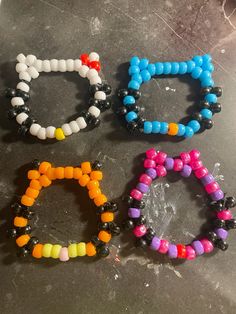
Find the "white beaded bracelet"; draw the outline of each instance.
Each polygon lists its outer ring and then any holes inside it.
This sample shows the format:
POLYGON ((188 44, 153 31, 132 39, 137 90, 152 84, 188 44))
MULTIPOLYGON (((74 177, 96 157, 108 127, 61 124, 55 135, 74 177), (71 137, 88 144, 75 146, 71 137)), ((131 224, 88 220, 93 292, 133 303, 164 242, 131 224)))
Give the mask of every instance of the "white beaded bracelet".
POLYGON ((15 118, 17 122, 20 126, 19 131, 20 134, 24 135, 28 132, 42 140, 55 138, 62 141, 65 137, 78 132, 88 126, 86 125, 98 126, 100 123, 99 117, 101 112, 111 107, 110 101, 106 100, 107 96, 111 93, 111 86, 103 83, 98 73, 100 69, 99 55, 95 52, 88 54, 82 54, 79 59, 58 60, 54 59, 50 60, 42 60, 38 59, 33 55, 24 56, 22 53, 17 56, 16 72, 19 73, 20 82, 17 84, 16 89, 8 88, 6 91, 6 97, 11 98, 11 104, 13 108, 9 110, 8 115, 10 119, 15 118), (83 111, 77 119, 65 124, 58 128, 53 126, 43 127, 30 115, 30 108, 24 103, 30 99, 29 93, 30 89, 31 80, 38 78, 41 72, 67 72, 76 71, 82 78, 86 78, 89 80, 90 86, 89 90, 92 97, 89 101, 90 106, 87 111, 83 111))

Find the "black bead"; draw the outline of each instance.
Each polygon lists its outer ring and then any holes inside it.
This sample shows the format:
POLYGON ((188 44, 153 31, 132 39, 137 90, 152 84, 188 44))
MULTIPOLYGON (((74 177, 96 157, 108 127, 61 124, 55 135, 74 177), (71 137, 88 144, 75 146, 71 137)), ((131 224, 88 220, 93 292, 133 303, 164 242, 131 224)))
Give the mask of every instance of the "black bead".
POLYGON ((101 245, 102 242, 101 241, 97 236, 93 236, 91 240, 91 244, 92 242, 96 248, 98 246, 101 245))
POLYGON ((236 219, 229 219, 231 220, 227 220, 225 221, 226 227, 228 230, 231 229, 236 229, 236 219))
POLYGON ((97 160, 93 162, 92 165, 92 169, 95 170, 100 170, 102 167, 102 163, 99 161, 97 160))
POLYGON ((112 101, 106 100, 100 100, 98 104, 96 105, 97 107, 98 108, 103 112, 111 108, 112 103, 110 102, 112 101))
POLYGON ((146 223, 146 219, 145 216, 141 215, 139 218, 135 219, 134 220, 135 225, 141 225, 146 223))
POLYGON ((128 107, 129 112, 130 111, 133 111, 137 113, 140 111, 140 107, 137 105, 135 104, 128 107))
POLYGON ((23 106, 19 106, 17 110, 18 113, 24 112, 28 114, 30 113, 30 109, 29 106, 25 105, 21 105, 23 106))
POLYGON ((17 114, 18 115, 17 111, 13 108, 12 108, 8 110, 7 115, 8 119, 12 120, 12 119, 16 118, 17 114))
POLYGON ((31 252, 33 249, 35 245, 39 243, 39 239, 36 237, 31 237, 29 241, 28 242, 25 247, 27 247, 25 248, 31 252))
POLYGON ((130 219, 125 221, 124 220, 123 224, 122 224, 124 229, 127 230, 133 229, 134 225, 134 224, 133 220, 130 219))
POLYGON ((22 82, 26 84, 30 87, 31 85, 32 84, 28 81, 21 79, 20 82, 22 82))
POLYGON ((202 116, 200 112, 196 112, 192 115, 192 119, 195 120, 199 121, 200 123, 202 120, 202 116))
POLYGON ((132 133, 138 130, 138 125, 135 121, 131 121, 133 122, 129 122, 127 125, 127 129, 131 132, 129 133, 132 133))
POLYGON ((21 210, 22 212, 23 206, 22 205, 18 203, 15 203, 11 205, 11 207, 13 210, 15 215, 21 215, 21 210))
POLYGON ((138 247, 145 248, 147 246, 147 242, 144 238, 140 237, 142 238, 137 238, 135 242, 135 246, 138 247))
POLYGON ((92 117, 92 116, 89 112, 84 110, 84 111, 81 112, 81 116, 84 118, 87 123, 89 123, 92 117))
POLYGON ((226 226, 225 221, 225 220, 216 219, 215 221, 214 219, 214 226, 217 228, 225 228, 225 224, 226 226))
POLYGON ((137 123, 139 128, 143 128, 144 124, 144 122, 147 120, 144 118, 140 117, 137 119, 137 123))
POLYGON ((236 198, 234 197, 227 197, 225 202, 225 206, 228 210, 228 208, 232 208, 236 206, 236 198))
POLYGON ((18 129, 18 131, 17 131, 19 135, 23 136, 26 135, 26 134, 29 130, 29 128, 23 125, 21 125, 18 129))
POLYGON ((16 90, 12 88, 7 88, 5 91, 5 96, 8 98, 12 98, 16 96, 16 90))
POLYGON ((118 115, 122 116, 126 115, 128 111, 126 107, 124 106, 120 107, 119 107, 116 112, 117 112, 118 115))
POLYGON ((97 213, 100 214, 104 213, 106 211, 104 206, 102 205, 103 206, 99 206, 97 210, 97 213))
POLYGON ((223 96, 222 95, 222 88, 220 87, 213 87, 211 91, 211 93, 215 94, 217 97, 223 96))
POLYGON ((34 159, 31 163, 31 165, 33 168, 34 169, 38 169, 40 165, 40 161, 38 159, 34 159))
POLYGON ((145 204, 144 200, 139 200, 141 201, 137 200, 134 200, 133 202, 133 206, 136 208, 144 209, 145 208, 145 204))
POLYGON ((101 84, 93 84, 95 85, 91 85, 89 88, 89 93, 92 95, 94 95, 96 92, 101 90, 102 86, 101 84))
POLYGON ((29 93, 26 92, 18 89, 17 88, 16 93, 17 97, 21 97, 25 102, 29 100, 30 96, 29 93))
POLYGON ((148 228, 146 233, 145 236, 146 240, 147 240, 151 241, 156 234, 154 230, 152 228, 148 228))
POLYGON ((207 234, 207 238, 214 244, 217 240, 218 238, 216 233, 212 231, 211 231, 207 234))
POLYGON ((129 195, 125 196, 121 199, 126 202, 130 205, 133 203, 134 199, 129 195))
POLYGON ((122 99, 123 98, 129 94, 128 90, 126 89, 122 89, 118 90, 117 96, 122 99))
POLYGON ((218 201, 214 201, 210 203, 210 207, 212 210, 221 211, 224 209, 224 200, 220 200, 218 201))
POLYGON ((103 91, 108 95, 110 95, 112 90, 111 86, 107 84, 103 84, 102 87, 102 91, 103 91))
POLYGON ((200 93, 203 97, 204 96, 210 93, 211 93, 212 87, 203 87, 202 89, 201 87, 200 93))
POLYGON ((13 228, 12 228, 8 230, 7 231, 7 237, 12 238, 13 238, 17 237, 18 233, 17 234, 17 229, 13 228))
POLYGON ((108 256, 110 252, 108 247, 107 246, 103 246, 99 248, 98 247, 97 253, 99 257, 106 257, 108 256))
POLYGON ((129 95, 132 95, 136 100, 140 98, 141 96, 141 92, 139 90, 129 89, 128 92, 129 90, 129 95))
POLYGON ((226 251, 228 247, 228 246, 227 242, 221 239, 217 239, 215 243, 215 246, 223 251, 226 251))
POLYGON ((26 247, 22 247, 18 249, 17 256, 20 257, 27 257, 25 256, 29 255, 30 252, 29 251, 26 247))
POLYGON ((116 224, 112 222, 110 222, 109 225, 109 230, 113 236, 116 236, 120 234, 120 227, 116 224))
POLYGON ((32 219, 35 214, 35 212, 33 210, 29 209, 23 209, 21 213, 21 215, 25 218, 30 220, 31 219, 32 219))
POLYGON ((32 229, 30 225, 26 225, 28 226, 22 227, 17 229, 17 231, 19 235, 26 234, 30 234, 32 231, 32 229))
POLYGON ((24 126, 28 128, 29 129, 33 123, 37 122, 36 121, 34 118, 30 117, 29 117, 21 124, 24 126))
POLYGON ((92 119, 91 117, 90 124, 94 127, 98 127, 100 124, 101 120, 95 117, 93 117, 92 119))
POLYGON ((108 202, 104 204, 105 211, 116 212, 118 211, 118 205, 116 203, 112 202, 108 202))
POLYGON ((221 104, 219 103, 215 103, 211 104, 211 110, 213 113, 217 113, 221 112, 221 104))
POLYGON ((106 221, 105 223, 101 222, 98 224, 98 228, 99 232, 101 230, 108 230, 109 229, 109 225, 106 221))
POLYGON ((202 100, 199 104, 199 108, 202 109, 210 109, 211 105, 210 107, 210 103, 205 100, 202 100))
POLYGON ((88 104, 89 102, 89 106, 94 106, 98 107, 100 102, 98 99, 90 98, 88 104))
POLYGON ((207 129, 211 129, 212 128, 214 124, 212 120, 210 119, 205 119, 203 120, 203 124, 206 130, 207 129))

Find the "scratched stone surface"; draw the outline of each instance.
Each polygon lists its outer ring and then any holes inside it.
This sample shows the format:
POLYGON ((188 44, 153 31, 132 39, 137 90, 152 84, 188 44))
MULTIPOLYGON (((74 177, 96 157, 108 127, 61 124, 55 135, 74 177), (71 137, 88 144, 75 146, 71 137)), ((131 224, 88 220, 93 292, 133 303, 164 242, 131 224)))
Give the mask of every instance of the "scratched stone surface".
MULTIPOLYGON (((18 137, 16 124, 5 117, 10 102, 1 95, 0 102, 0 174, 1 211, 0 216, 0 309, 1 314, 70 313, 135 313, 139 314, 166 313, 236 313, 236 234, 231 231, 228 251, 215 253, 191 262, 171 262, 159 255, 133 248, 133 236, 128 231, 112 241, 111 256, 102 260, 87 258, 72 260, 65 264, 47 260, 17 259, 14 242, 6 239, 5 232, 12 221, 10 205, 24 190, 27 185, 26 175, 29 164, 33 159, 48 160, 57 165, 76 165, 82 161, 99 159, 104 162, 104 181, 101 186, 110 199, 118 200, 120 209, 117 221, 123 221, 127 208, 121 201, 121 196, 127 193, 139 173, 144 151, 152 146, 165 151, 174 156, 181 151, 197 147, 202 153, 202 159, 208 168, 215 171, 224 191, 235 196, 236 114, 235 98, 236 94, 236 0, 170 0, 162 1, 148 0, 142 1, 128 0, 77 1, 49 0, 27 1, 1 0, 0 5, 0 88, 1 94, 7 86, 15 87, 17 80, 15 69, 15 58, 18 53, 33 54, 42 59, 60 58, 77 58, 83 52, 97 51, 101 55, 103 77, 112 85, 114 93, 117 88, 126 86, 128 61, 133 54, 149 58, 152 62, 186 60, 197 54, 211 53, 215 64, 214 81, 225 90, 221 100, 223 109, 221 114, 214 117, 216 127, 189 140, 178 141, 162 136, 137 136, 128 134, 124 126, 111 110, 103 114, 100 129, 71 136, 66 141, 54 143, 37 141, 29 136, 18 137)), ((198 235, 207 218, 204 192, 194 179, 185 180, 170 177, 153 185, 147 200, 146 213, 151 223, 158 233, 175 242, 188 242, 198 235)), ((96 231, 96 216, 85 192, 72 182, 58 182, 43 192, 35 206, 36 216, 32 223, 34 233, 43 241, 65 244, 74 241, 88 240, 96 231)), ((62 124, 79 110, 86 107, 88 85, 74 73, 54 74, 43 74, 33 82, 30 103, 33 112, 42 124, 62 124)), ((180 119, 193 109, 198 99, 199 85, 188 77, 154 79, 142 88, 142 102, 146 117, 173 120, 180 119)), ((119 103, 113 95, 114 111, 119 103)))

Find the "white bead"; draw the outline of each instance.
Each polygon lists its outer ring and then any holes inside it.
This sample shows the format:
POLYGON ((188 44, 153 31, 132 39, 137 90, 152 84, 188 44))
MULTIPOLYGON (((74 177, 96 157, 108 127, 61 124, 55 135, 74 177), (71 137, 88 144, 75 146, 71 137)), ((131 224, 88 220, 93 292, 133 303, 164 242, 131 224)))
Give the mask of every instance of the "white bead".
POLYGON ((21 125, 28 117, 28 115, 24 112, 21 113, 16 116, 16 119, 17 123, 21 125))
POLYGON ((97 77, 98 76, 98 72, 94 69, 88 69, 90 70, 86 73, 88 74, 86 75, 89 80, 93 78, 91 77, 97 77))
POLYGON ((82 61, 80 59, 76 59, 75 61, 74 59, 74 70, 78 72, 80 67, 82 66, 82 61))
POLYGON ((91 52, 89 55, 89 60, 92 61, 99 61, 99 55, 95 52, 91 52))
POLYGON ((28 66, 34 65, 32 64, 35 62, 36 58, 36 56, 32 55, 27 55, 25 62, 28 66))
POLYGON ((26 56, 25 58, 24 54, 21 53, 17 55, 16 60, 20 63, 25 63, 26 56))
POLYGON ((24 80, 30 82, 31 80, 31 76, 27 73, 29 72, 23 71, 25 72, 20 72, 19 77, 20 80, 24 80))
POLYGON ((90 85, 101 84, 102 82, 101 78, 98 76, 94 77, 93 76, 90 80, 90 85))
POLYGON ((61 130, 62 129, 65 136, 68 136, 72 134, 72 131, 68 123, 64 124, 61 126, 61 130))
POLYGON ((13 106, 20 106, 24 105, 24 102, 22 98, 20 97, 13 97, 11 100, 12 107, 13 106))
POLYGON ((90 108, 89 106, 88 112, 90 113, 97 118, 98 116, 99 118, 100 112, 100 111, 97 107, 93 106, 91 106, 90 108))
POLYGON ((43 64, 42 60, 36 59, 33 65, 38 72, 42 72, 42 62, 43 64))
POLYGON ((77 123, 75 122, 77 121, 71 121, 69 124, 71 129, 73 133, 77 133, 81 130, 80 129, 77 123))
POLYGON ((76 120, 77 123, 80 129, 82 129, 86 128, 87 124, 84 118, 82 117, 78 117, 76 120))
POLYGON ((16 87, 16 88, 21 90, 25 92, 29 92, 30 89, 28 84, 27 84, 23 82, 19 82, 16 87))
POLYGON ((70 59, 66 60, 66 65, 67 71, 71 72, 74 71, 74 60, 70 59))
POLYGON ((17 70, 15 71, 19 73, 27 70, 27 65, 23 63, 17 63, 15 69, 17 70))
POLYGON ((55 138, 55 132, 56 128, 52 126, 48 126, 46 129, 46 137, 49 138, 55 138))
POLYGON ((50 61, 48 60, 43 60, 42 63, 42 71, 46 72, 48 72, 46 73, 51 72, 51 70, 50 61))
POLYGON ((58 70, 61 72, 66 72, 66 61, 64 60, 59 60, 58 63, 58 70))
POLYGON ((59 71, 58 70, 58 60, 54 59, 52 59, 51 61, 50 59, 51 70, 55 72, 59 71))
POLYGON ((33 123, 30 128, 29 131, 31 134, 32 135, 36 136, 41 127, 39 124, 33 123))
POLYGON ((94 97, 95 99, 102 100, 106 100, 106 96, 105 92, 101 91, 97 91, 96 93, 95 91, 94 97))
POLYGON ((39 74, 39 72, 34 68, 36 67, 30 66, 27 71, 31 77, 31 78, 35 79, 38 78, 39 74))
POLYGON ((85 65, 82 65, 79 69, 79 75, 84 78, 85 78, 88 71, 89 71, 89 67, 85 65))
POLYGON ((40 127, 39 131, 37 133, 37 137, 42 140, 45 140, 46 138, 46 129, 44 127, 40 127))

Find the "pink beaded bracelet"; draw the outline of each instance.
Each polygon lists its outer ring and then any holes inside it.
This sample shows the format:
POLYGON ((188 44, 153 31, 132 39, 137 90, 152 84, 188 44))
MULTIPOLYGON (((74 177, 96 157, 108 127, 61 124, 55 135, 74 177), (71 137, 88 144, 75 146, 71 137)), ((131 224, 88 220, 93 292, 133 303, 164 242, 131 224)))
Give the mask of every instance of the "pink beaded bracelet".
POLYGON ((234 219, 229 208, 235 207, 236 201, 235 197, 229 197, 225 198, 224 192, 223 192, 213 176, 203 164, 200 158, 200 152, 195 149, 189 152, 182 152, 179 157, 175 158, 168 157, 165 152, 157 151, 153 148, 146 151, 146 157, 144 161, 145 172, 139 177, 139 183, 131 190, 127 200, 129 206, 128 213, 129 219, 124 223, 125 229, 133 229, 133 233, 137 239, 136 242, 137 246, 145 247, 147 245, 153 250, 163 254, 167 254, 171 258, 178 258, 192 260, 197 256, 212 252, 215 247, 224 251, 229 247, 225 240, 227 239, 229 229, 236 229, 236 219, 234 219), (143 199, 144 194, 148 192, 153 180, 157 178, 166 176, 168 170, 173 170, 180 173, 182 177, 189 177, 192 173, 200 180, 204 187, 206 192, 211 200, 210 204, 210 208, 215 211, 215 217, 213 221, 213 230, 209 232, 206 236, 200 239, 195 239, 192 243, 187 245, 179 244, 171 244, 168 240, 157 237, 153 229, 146 225, 146 218, 142 215, 141 211, 145 206, 143 199))

